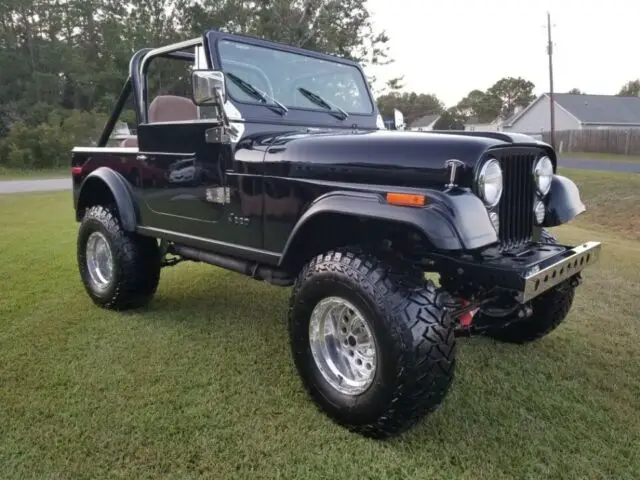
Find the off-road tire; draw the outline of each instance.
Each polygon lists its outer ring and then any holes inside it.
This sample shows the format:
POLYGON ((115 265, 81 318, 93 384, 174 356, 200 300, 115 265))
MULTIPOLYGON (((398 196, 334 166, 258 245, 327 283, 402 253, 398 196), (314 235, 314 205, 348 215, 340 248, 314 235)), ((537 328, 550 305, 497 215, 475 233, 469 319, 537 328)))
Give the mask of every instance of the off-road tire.
POLYGON ((404 275, 372 254, 353 247, 333 250, 312 259, 302 270, 297 278, 292 291, 289 308, 289 325, 290 345, 295 365, 306 390, 319 409, 336 423, 364 436, 382 439, 397 435, 409 429, 423 417, 440 406, 454 379, 456 348, 453 323, 446 310, 441 304, 441 292, 429 281, 418 282, 409 275, 404 275), (317 302, 329 296, 340 296, 355 305, 366 317, 376 339, 378 364, 373 382, 367 390, 358 395, 346 395, 333 388, 323 377, 312 356, 309 339, 310 316, 317 302))
POLYGON ((80 224, 77 241, 77 259, 81 278, 86 291, 94 303, 103 308, 113 310, 126 310, 146 306, 155 295, 159 281, 161 266, 161 253, 156 239, 124 231, 120 223, 115 207, 98 205, 87 209, 80 224), (112 253, 113 261, 113 278, 106 290, 102 291, 93 288, 88 271, 86 255, 86 244, 90 234, 96 231, 101 232, 106 238, 112 253))
MULTIPOLYGON (((561 324, 571 309, 575 293, 575 287, 567 280, 532 300, 532 315, 522 320, 512 318, 504 319, 509 323, 502 327, 487 330, 486 335, 499 341, 508 343, 523 344, 535 341, 549 334, 561 324)), ((558 240, 549 232, 543 229, 541 243, 555 244, 558 240)))

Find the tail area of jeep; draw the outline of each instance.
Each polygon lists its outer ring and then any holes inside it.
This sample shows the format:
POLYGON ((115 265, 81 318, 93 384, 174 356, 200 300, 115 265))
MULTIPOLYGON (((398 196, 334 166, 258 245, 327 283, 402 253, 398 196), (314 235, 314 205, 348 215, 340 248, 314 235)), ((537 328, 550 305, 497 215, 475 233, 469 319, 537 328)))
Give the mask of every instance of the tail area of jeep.
POLYGON ((76 250, 80 276, 90 300, 103 309, 124 310, 144 307, 154 298, 162 269, 186 261, 202 262, 291 290, 288 314, 288 332, 292 359, 311 400, 336 423, 365 436, 384 439, 402 433, 442 404, 455 378, 457 337, 480 334, 499 341, 521 344, 537 340, 553 331, 568 315, 584 269, 598 260, 601 244, 590 240, 578 245, 562 245, 548 229, 565 224, 585 210, 576 184, 558 173, 555 149, 528 136, 495 132, 406 132, 386 131, 360 66, 352 61, 251 37, 209 30, 199 38, 167 46, 141 49, 132 57, 121 94, 96 146, 74 148, 72 155, 73 201, 79 228, 76 250), (113 145, 114 126, 133 113, 135 135, 113 145))

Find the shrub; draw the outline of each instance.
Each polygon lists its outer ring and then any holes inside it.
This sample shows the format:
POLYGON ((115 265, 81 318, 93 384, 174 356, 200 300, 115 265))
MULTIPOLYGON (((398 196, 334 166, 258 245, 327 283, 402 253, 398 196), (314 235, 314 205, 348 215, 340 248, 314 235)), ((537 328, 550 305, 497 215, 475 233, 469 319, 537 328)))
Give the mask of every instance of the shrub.
POLYGON ((57 112, 50 114, 46 122, 31 126, 24 121, 20 121, 12 124, 6 137, 0 146, 0 159, 6 159, 6 163, 9 167, 27 169, 52 168, 64 166, 69 163, 72 148, 76 145, 93 145, 97 140, 105 121, 105 115, 90 112, 72 111, 57 112))

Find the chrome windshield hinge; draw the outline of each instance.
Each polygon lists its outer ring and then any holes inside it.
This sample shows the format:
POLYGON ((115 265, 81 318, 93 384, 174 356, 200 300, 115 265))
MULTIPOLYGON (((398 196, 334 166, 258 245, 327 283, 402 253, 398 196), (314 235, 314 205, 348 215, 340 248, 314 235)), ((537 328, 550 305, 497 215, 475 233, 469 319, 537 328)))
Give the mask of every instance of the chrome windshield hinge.
POLYGON ((219 143, 225 144, 230 143, 230 135, 225 126, 221 126, 208 129, 205 132, 205 141, 208 143, 221 144, 219 143))

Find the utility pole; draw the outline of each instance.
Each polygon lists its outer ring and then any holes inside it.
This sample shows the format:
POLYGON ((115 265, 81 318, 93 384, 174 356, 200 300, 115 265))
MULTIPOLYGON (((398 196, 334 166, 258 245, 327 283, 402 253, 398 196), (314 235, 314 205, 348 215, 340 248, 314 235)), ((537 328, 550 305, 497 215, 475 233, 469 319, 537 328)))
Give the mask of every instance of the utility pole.
POLYGON ((554 97, 553 76, 553 63, 552 59, 553 55, 553 49, 551 29, 551 21, 549 12, 547 12, 547 28, 548 38, 547 49, 549 65, 549 81, 550 89, 549 87, 550 110, 551 146, 555 149, 556 145, 555 138, 555 113, 554 109, 555 105, 554 97))

